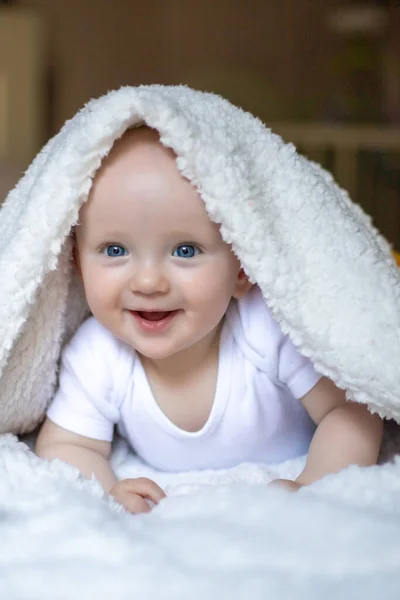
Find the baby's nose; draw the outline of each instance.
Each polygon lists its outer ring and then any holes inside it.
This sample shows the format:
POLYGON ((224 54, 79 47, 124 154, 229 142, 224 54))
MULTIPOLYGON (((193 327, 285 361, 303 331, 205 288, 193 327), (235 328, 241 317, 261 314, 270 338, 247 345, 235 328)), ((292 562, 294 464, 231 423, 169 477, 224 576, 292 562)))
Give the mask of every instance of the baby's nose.
POLYGON ((146 294, 163 293, 167 293, 170 288, 169 282, 163 271, 160 267, 154 265, 152 266, 148 265, 140 267, 138 265, 134 270, 130 279, 130 288, 132 292, 146 294))

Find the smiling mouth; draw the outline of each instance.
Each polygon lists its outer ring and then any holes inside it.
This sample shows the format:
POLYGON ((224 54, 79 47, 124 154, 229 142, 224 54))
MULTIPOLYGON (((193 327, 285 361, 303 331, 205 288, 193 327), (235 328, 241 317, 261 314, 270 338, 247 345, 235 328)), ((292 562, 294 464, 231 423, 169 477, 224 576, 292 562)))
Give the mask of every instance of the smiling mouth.
POLYGON ((179 311, 177 309, 172 311, 130 311, 138 326, 144 331, 150 333, 160 333, 166 330, 174 320, 179 311))
POLYGON ((154 322, 163 320, 167 317, 172 313, 177 311, 133 311, 135 312, 143 319, 154 322))

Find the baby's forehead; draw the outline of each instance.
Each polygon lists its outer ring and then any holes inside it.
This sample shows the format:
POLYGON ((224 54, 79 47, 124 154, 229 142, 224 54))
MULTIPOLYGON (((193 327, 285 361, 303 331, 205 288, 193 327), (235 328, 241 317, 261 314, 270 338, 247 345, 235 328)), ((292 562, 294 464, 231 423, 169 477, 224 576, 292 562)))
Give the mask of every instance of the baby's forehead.
POLYGON ((144 124, 136 127, 127 129, 122 135, 119 139, 114 142, 112 149, 113 149, 119 145, 124 144, 128 146, 131 144, 158 144, 162 145, 160 140, 160 136, 158 131, 144 124))
POLYGON ((165 162, 171 163, 171 166, 176 167, 175 163, 176 157, 174 153, 171 149, 167 148, 161 143, 159 133, 155 130, 143 124, 142 126, 126 130, 120 138, 115 141, 108 154, 103 160, 101 165, 95 177, 95 180, 100 178, 104 172, 118 167, 131 169, 138 165, 141 169, 155 167, 161 168, 165 162))
POLYGON ((163 194, 168 187, 179 188, 188 188, 192 187, 190 182, 182 176, 177 166, 176 156, 172 150, 164 146, 160 141, 158 132, 146 127, 141 127, 137 129, 129 130, 119 139, 115 143, 108 154, 104 159, 94 178, 90 197, 108 194, 115 196, 122 190, 129 190, 134 195, 145 189, 151 189, 156 193, 163 194))
POLYGON ((87 204, 96 205, 96 210, 101 210, 104 214, 107 210, 132 211, 132 205, 140 208, 142 213, 146 210, 162 212, 172 210, 199 218, 204 217, 208 218, 203 201, 198 191, 180 172, 176 163, 176 156, 172 150, 164 146, 160 141, 158 132, 148 127, 141 127, 126 132, 115 144, 105 159, 94 180, 87 204))

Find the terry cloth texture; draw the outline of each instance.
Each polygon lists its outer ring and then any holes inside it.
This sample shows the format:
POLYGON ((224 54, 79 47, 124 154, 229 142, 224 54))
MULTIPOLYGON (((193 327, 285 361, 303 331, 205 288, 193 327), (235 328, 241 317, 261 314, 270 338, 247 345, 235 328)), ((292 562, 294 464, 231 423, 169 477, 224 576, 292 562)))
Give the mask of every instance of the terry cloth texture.
POLYGON ((318 372, 333 379, 352 399, 365 404, 380 414, 400 419, 400 301, 399 275, 388 245, 361 210, 322 168, 297 154, 294 147, 271 132, 259 120, 217 96, 183 87, 152 86, 120 89, 86 105, 42 150, 5 202, 0 213, 0 390, 0 432, 25 432, 31 430, 42 417, 54 391, 60 347, 88 313, 79 283, 72 275, 68 236, 89 193, 94 175, 113 144, 127 129, 144 123, 159 131, 161 142, 175 151, 179 170, 197 188, 213 221, 220 223, 222 236, 234 249, 251 281, 257 282, 276 320, 303 354, 311 358, 318 372))

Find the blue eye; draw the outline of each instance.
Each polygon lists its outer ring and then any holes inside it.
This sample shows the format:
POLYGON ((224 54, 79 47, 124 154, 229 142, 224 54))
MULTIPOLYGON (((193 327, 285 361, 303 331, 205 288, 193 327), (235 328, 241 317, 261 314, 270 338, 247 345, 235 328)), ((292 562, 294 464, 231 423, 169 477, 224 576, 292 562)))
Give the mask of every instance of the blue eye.
POLYGON ((173 256, 181 258, 192 258, 197 255, 201 252, 199 248, 196 246, 188 244, 182 244, 177 247, 173 252, 173 256))
POLYGON ((103 249, 103 253, 105 256, 112 257, 121 257, 126 255, 127 253, 126 249, 122 246, 117 244, 112 244, 107 246, 103 249))

